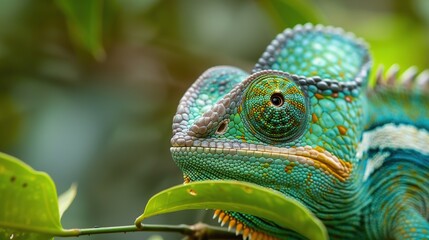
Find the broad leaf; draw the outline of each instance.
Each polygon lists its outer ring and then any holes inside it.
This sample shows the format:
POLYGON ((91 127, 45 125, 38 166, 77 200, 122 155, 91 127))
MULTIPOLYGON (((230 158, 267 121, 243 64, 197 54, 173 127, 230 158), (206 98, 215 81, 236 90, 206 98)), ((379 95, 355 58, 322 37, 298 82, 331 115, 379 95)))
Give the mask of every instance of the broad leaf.
POLYGON ((60 221, 60 214, 58 205, 56 189, 52 180, 46 173, 36 171, 18 159, 0 152, 0 239, 34 239, 41 240, 50 239, 55 235, 60 235, 64 234, 60 221))
POLYGON ((183 210, 194 209, 220 209, 234 211, 249 214, 270 220, 283 227, 291 229, 310 239, 328 239, 327 232, 322 222, 313 215, 305 206, 293 199, 284 196, 280 192, 249 183, 234 181, 201 181, 173 187, 161 192, 152 197, 147 204, 143 214, 136 219, 136 225, 140 226, 142 221, 147 218, 156 215, 183 210))

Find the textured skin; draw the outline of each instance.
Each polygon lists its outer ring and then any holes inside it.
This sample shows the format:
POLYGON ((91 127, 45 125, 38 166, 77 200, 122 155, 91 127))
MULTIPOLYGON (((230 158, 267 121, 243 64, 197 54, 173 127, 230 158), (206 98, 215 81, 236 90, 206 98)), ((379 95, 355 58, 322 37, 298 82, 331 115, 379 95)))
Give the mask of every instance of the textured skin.
MULTIPOLYGON (((255 66, 251 75, 237 68, 224 66, 209 69, 192 85, 181 100, 173 120, 172 156, 183 172, 186 182, 211 179, 232 179, 254 183, 277 190, 303 203, 326 225, 331 239, 429 239, 429 141, 428 100, 429 72, 425 71, 418 76, 415 68, 411 68, 399 78, 395 66, 390 69, 386 77, 379 71, 374 88, 367 88, 371 61, 366 45, 355 37, 337 28, 307 25, 285 30, 274 39, 255 66)), ((234 224, 243 235, 267 239, 272 236, 282 239, 301 239, 298 234, 260 218, 235 212, 224 212, 229 220, 234 218, 234 224)))

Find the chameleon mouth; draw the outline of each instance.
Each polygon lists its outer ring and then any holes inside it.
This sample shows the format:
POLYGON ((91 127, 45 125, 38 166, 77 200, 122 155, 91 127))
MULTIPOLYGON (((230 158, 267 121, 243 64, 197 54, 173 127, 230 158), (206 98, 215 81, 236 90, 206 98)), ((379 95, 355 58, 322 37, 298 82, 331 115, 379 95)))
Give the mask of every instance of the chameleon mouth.
MULTIPOLYGON (((175 147, 171 147, 171 151, 174 155, 175 152, 188 152, 212 154, 218 155, 221 154, 225 156, 228 155, 251 156, 263 158, 280 159, 284 159, 295 164, 303 164, 323 170, 325 173, 330 175, 343 182, 349 178, 352 168, 352 164, 336 157, 326 150, 321 147, 316 147, 314 148, 310 146, 301 147, 283 148, 268 146, 251 145, 245 146, 241 146, 238 148, 232 148, 232 145, 224 145, 227 147, 181 147, 172 145, 175 147)), ((285 172, 289 173, 291 168, 287 166, 285 168, 285 172)))

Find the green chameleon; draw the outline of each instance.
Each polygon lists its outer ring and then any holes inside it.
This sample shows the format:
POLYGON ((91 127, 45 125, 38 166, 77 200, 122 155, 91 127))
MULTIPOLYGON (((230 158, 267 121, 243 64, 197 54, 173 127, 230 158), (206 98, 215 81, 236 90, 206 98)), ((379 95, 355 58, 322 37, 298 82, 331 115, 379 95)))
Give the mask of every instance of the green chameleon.
MULTIPOLYGON (((317 216, 326 225, 330 239, 429 239, 429 69, 418 75, 414 66, 398 77, 398 66, 392 66, 385 75, 382 68, 377 72, 374 86, 368 87, 371 58, 364 42, 337 28, 306 24, 287 29, 273 40, 255 66, 250 74, 235 67, 221 66, 209 69, 190 87, 181 100, 173 120, 172 154, 173 158, 184 174, 185 182, 214 179, 231 179, 253 183, 276 190, 301 202, 317 216)), ((299 234, 261 218, 236 212, 217 210, 215 214, 223 224, 227 223, 246 239, 302 239, 299 234)))

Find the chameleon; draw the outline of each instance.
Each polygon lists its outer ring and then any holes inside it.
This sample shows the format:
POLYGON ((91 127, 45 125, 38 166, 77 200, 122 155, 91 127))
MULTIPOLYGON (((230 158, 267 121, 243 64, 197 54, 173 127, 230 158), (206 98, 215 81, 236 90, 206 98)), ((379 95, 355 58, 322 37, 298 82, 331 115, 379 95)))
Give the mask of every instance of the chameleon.
MULTIPOLYGON (((304 24, 282 31, 268 46, 250 73, 233 66, 218 66, 209 69, 200 76, 186 92, 180 101, 173 119, 171 146, 172 158, 183 173, 185 182, 228 179, 249 182, 273 189, 300 202, 325 224, 330 239, 429 239, 429 69, 419 73, 415 66, 400 74, 398 65, 394 65, 386 71, 381 67, 371 75, 372 61, 367 42, 339 28, 319 25, 304 24)), ((217 209, 214 214, 222 224, 227 224, 245 239, 304 239, 301 235, 265 219, 242 213, 217 209)))

